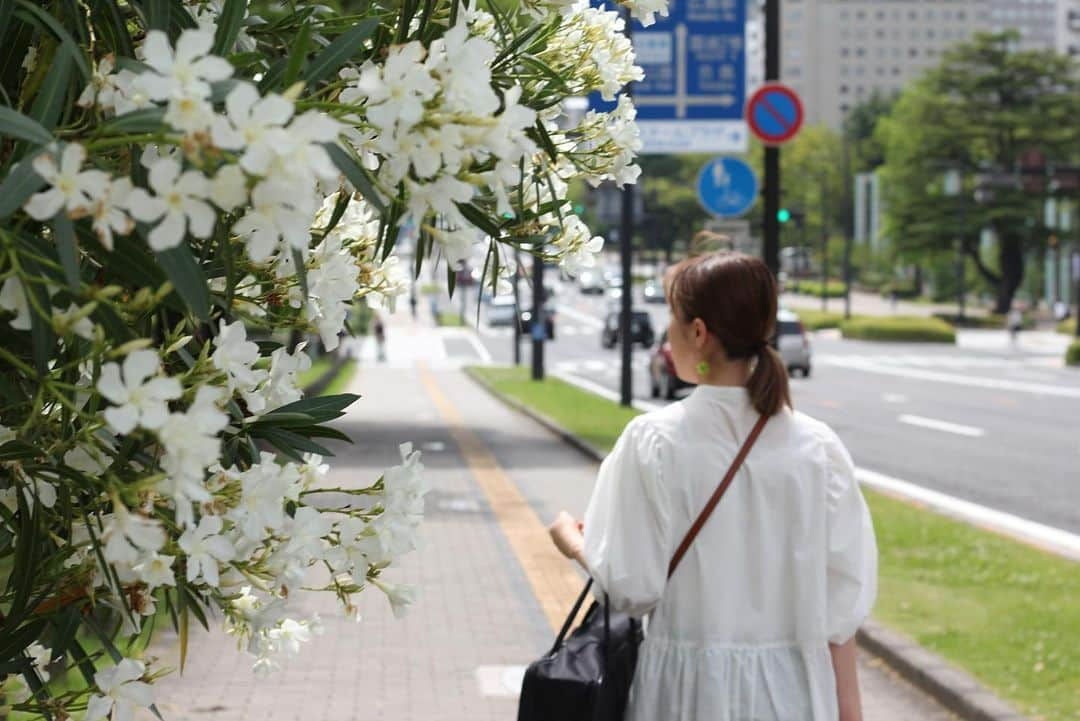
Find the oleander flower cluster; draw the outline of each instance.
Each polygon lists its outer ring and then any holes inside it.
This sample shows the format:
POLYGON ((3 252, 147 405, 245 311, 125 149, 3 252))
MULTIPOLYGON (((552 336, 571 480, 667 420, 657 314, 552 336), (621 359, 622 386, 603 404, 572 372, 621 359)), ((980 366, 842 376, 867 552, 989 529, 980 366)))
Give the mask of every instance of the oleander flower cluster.
MULTIPOLYGON (((604 243, 574 214, 567 195, 574 181, 633 183, 639 146, 632 103, 619 90, 642 77, 618 13, 577 2, 529 1, 509 10, 495 2, 447 0, 392 7, 343 1, 340 14, 316 4, 275 7, 243 0, 102 1, 38 6, 15 14, 0 32, 14 64, 0 79, 0 467, 0 638, 0 694, 23 717, 128 720, 155 701, 154 683, 173 666, 200 662, 197 656, 160 661, 135 653, 161 625, 173 625, 185 647, 196 626, 224 625, 260 672, 273 672, 321 631, 324 621, 307 609, 311 593, 333 593, 345 615, 357 617, 357 595, 376 588, 399 616, 415 601, 416 591, 396 577, 394 563, 418 548, 427 489, 420 454, 403 438, 397 463, 368 479, 332 467, 334 453, 345 447, 355 394, 307 395, 315 355, 326 368, 373 310, 391 312, 420 274, 483 264, 482 284, 504 293, 512 253, 520 249, 559 263, 570 273, 592 266, 604 243), (593 94, 617 101, 613 110, 573 119, 563 110, 568 96, 593 94), (95 652, 76 641, 93 636, 95 652)), ((624 3, 644 23, 666 7, 652 0, 624 3)))

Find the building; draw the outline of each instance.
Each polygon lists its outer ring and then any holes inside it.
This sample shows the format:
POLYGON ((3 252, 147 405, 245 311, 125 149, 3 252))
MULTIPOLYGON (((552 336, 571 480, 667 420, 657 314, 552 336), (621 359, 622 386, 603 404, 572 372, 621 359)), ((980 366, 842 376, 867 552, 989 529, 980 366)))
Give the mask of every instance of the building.
POLYGON ((876 92, 894 94, 928 69, 937 65, 948 47, 971 38, 977 31, 999 31, 1014 27, 1021 32, 1020 48, 1054 48, 1057 3, 1080 4, 1080 0, 782 0, 781 25, 781 78, 801 95, 809 123, 822 123, 839 130, 846 113, 876 92))
POLYGON ((1055 47, 1059 53, 1067 54, 1080 60, 1080 0, 1057 0, 1057 16, 1055 24, 1056 35, 1055 40, 1055 47))

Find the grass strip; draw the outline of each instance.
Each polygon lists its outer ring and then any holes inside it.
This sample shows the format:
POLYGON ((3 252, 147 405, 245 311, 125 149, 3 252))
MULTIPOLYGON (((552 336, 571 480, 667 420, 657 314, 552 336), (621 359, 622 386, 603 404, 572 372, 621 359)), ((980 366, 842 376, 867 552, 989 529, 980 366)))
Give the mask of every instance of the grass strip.
MULTIPOLYGON (((1080 579, 1078 564, 866 489, 864 493, 873 513, 880 551, 879 592, 874 617, 976 676, 980 681, 1034 719, 1049 721, 1080 721, 1080 579)), ((472 372, 499 392, 532 408, 601 449, 609 450, 627 422, 638 413, 557 379, 533 382, 526 368, 472 368, 472 372)))

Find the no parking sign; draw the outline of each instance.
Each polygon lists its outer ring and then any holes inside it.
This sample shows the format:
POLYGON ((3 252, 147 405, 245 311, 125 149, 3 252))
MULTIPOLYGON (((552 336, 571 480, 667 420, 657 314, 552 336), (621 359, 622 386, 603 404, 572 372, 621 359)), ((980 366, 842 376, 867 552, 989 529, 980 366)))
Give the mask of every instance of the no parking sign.
POLYGON ((752 96, 746 106, 746 121, 752 133, 767 145, 780 145, 792 139, 798 132, 803 122, 804 116, 802 103, 796 93, 786 86, 778 83, 771 83, 763 86, 752 96))

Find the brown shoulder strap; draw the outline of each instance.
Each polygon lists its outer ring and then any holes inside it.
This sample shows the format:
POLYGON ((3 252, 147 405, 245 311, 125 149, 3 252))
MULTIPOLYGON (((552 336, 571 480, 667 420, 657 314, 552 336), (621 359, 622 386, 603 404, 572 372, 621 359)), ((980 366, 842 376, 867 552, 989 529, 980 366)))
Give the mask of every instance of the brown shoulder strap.
POLYGON ((686 552, 704 525, 726 491, 763 429, 768 420, 768 416, 762 415, 759 419, 734 460, 723 479, 686 535, 675 552, 669 565, 668 578, 672 576, 686 552))

